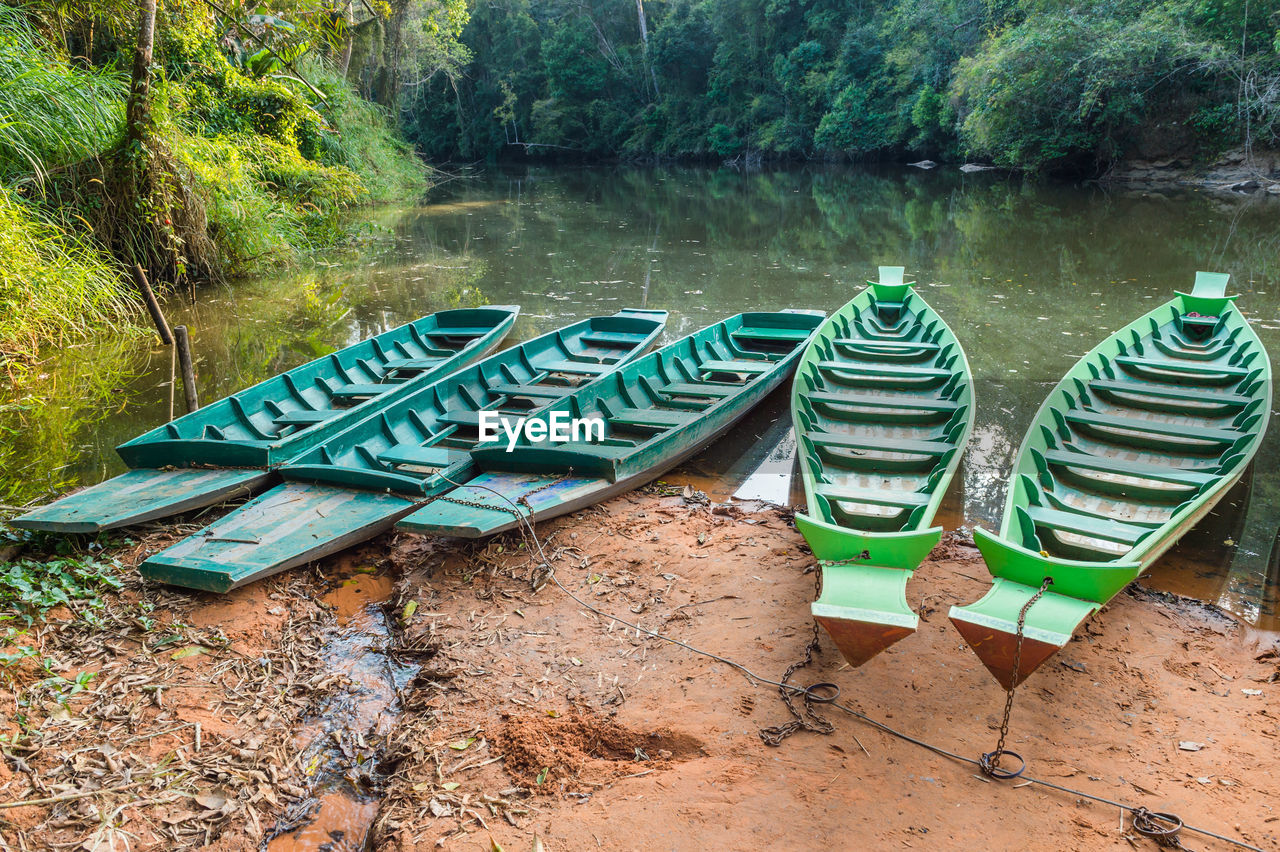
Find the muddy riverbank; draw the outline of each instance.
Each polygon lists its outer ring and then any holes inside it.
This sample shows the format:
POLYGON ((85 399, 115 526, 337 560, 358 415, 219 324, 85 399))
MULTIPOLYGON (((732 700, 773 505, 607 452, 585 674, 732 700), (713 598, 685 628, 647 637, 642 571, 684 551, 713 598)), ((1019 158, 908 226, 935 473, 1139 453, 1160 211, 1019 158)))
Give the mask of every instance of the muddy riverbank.
MULTIPOLYGON (((812 559, 785 512, 763 505, 715 505, 677 487, 636 492, 538 529, 560 589, 517 534, 479 543, 389 535, 346 555, 220 597, 148 587, 130 578, 99 612, 59 610, 12 640, 38 653, 3 667, 0 802, 38 801, 0 811, 0 840, 12 849, 493 849, 596 849, 741 849, 857 845, 951 848, 1157 848, 1133 834, 1117 809, 1039 787, 981 781, 972 767, 925 751, 830 709, 831 734, 801 731, 772 748, 758 734, 791 718, 773 688, 753 684, 728 665, 633 631, 623 619, 728 657, 771 679, 800 659, 811 634, 812 559), (50 683, 45 660, 67 681, 94 672, 77 691, 50 683)), ((1280 844, 1273 780, 1280 771, 1279 663, 1273 636, 1250 632, 1211 607, 1134 586, 1020 691, 1008 746, 1027 757, 1032 775, 1094 795, 1176 813, 1188 822, 1270 849, 1280 844)), ((923 614, 920 631, 857 671, 848 669, 828 641, 796 681, 839 683, 845 703, 874 718, 970 757, 994 746, 1004 696, 945 620, 950 603, 975 599, 986 586, 984 566, 963 536, 940 546, 909 585, 909 602, 923 614)), ((165 529, 120 552, 130 565, 182 531, 165 529)), ((1190 849, 1230 848, 1187 833, 1190 849)))

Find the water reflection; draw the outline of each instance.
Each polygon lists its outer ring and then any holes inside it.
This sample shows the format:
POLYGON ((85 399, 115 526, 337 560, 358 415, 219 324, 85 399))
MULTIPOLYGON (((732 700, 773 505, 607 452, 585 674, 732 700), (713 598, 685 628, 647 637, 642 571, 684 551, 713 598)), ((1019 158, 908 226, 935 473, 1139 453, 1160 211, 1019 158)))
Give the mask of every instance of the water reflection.
MULTIPOLYGON (((671 310, 667 339, 686 334, 719 316, 748 309, 836 308, 882 263, 901 263, 964 342, 975 378, 979 418, 956 496, 944 506, 943 524, 998 526, 1007 472, 1024 430, 1047 391, 1079 356, 1117 327, 1189 283, 1196 268, 1231 272, 1245 311, 1274 359, 1280 358, 1279 199, 1035 184, 988 173, 966 176, 954 171, 815 169, 748 174, 704 169, 534 169, 451 181, 426 208, 377 210, 370 218, 385 236, 350 262, 202 293, 198 306, 171 304, 172 322, 189 324, 198 350, 201 398, 211 400, 324 352, 436 309, 485 301, 523 305, 513 342, 584 317, 634 305, 671 310)), ((22 423, 20 437, 0 432, 6 502, 21 502, 75 482, 93 482, 121 470, 109 448, 169 416, 168 354, 141 337, 123 337, 59 353, 47 364, 48 382, 31 392, 60 414, 0 411, 0 428, 22 423)), ((1220 534, 1214 517, 1165 559, 1152 576, 1184 578, 1224 564, 1202 594, 1262 620, 1269 561, 1280 520, 1280 495, 1273 471, 1280 456, 1280 427, 1264 441, 1250 498, 1218 509, 1223 525, 1242 524, 1239 533, 1220 534)), ((723 478, 710 489, 723 493, 768 456, 772 480, 756 480, 754 497, 780 498, 789 456, 777 447, 787 432, 785 393, 772 399, 688 472, 723 478)))

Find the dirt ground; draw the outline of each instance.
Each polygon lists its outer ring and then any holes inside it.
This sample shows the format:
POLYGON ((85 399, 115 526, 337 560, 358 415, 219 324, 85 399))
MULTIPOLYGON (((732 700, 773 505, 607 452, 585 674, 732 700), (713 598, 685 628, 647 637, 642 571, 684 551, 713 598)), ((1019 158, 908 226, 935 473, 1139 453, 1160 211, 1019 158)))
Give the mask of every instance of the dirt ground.
MULTIPOLYGON (((0 690, 0 802, 64 800, 0 810, 0 843, 7 849, 258 849, 276 834, 292 848, 359 849, 367 825, 303 839, 297 832, 325 794, 302 735, 351 679, 321 653, 346 616, 379 603, 389 625, 388 654, 405 677, 397 682, 396 715, 337 737, 365 777, 354 779, 358 819, 373 820, 366 848, 548 851, 808 848, 1054 849, 1158 848, 1134 834, 1118 809, 1019 781, 994 783, 969 766, 892 737, 844 713, 821 710, 835 728, 829 735, 801 730, 774 748, 759 731, 790 718, 775 689, 753 683, 730 666, 627 628, 614 615, 730 658, 773 679, 802 657, 811 629, 812 559, 787 514, 775 507, 708 505, 699 495, 667 488, 633 493, 537 529, 558 580, 604 616, 573 601, 543 574, 519 534, 476 543, 389 535, 338 559, 295 570, 222 598, 129 583, 92 624, 70 610, 36 627, 29 640, 69 672, 97 671, 77 694, 55 699, 20 667, 8 667, 0 690)), ((1027 757, 1030 775, 1110 799, 1178 814, 1184 821, 1264 848, 1280 849, 1280 687, 1276 640, 1238 625, 1212 607, 1132 586, 1019 690, 1008 747, 1027 757)), ((961 535, 947 538, 910 582, 908 601, 923 614, 919 631, 859 669, 849 669, 825 637, 812 665, 798 672, 797 682, 835 681, 845 703, 886 724, 972 758, 994 746, 1005 696, 945 618, 950 603, 973 601, 988 585, 978 552, 961 535)), ((1188 849, 1232 849, 1227 843, 1184 832, 1188 849)), ((152 535, 125 555, 135 561, 175 532, 152 535)))

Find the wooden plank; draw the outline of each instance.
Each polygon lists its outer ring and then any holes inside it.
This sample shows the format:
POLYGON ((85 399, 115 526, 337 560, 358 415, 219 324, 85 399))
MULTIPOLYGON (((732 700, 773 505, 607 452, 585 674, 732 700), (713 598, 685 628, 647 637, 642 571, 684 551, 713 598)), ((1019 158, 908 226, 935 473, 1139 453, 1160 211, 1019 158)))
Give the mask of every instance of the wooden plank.
POLYGON ((65 533, 93 533, 142 523, 251 494, 276 477, 274 473, 259 469, 220 469, 188 468, 172 470, 136 469, 33 510, 6 523, 19 528, 65 533))
POLYGON ((391 528, 396 520, 414 509, 416 502, 389 494, 350 490, 314 484, 286 483, 269 491, 204 530, 149 558, 138 570, 149 579, 174 585, 223 593, 243 585, 337 551, 391 528))

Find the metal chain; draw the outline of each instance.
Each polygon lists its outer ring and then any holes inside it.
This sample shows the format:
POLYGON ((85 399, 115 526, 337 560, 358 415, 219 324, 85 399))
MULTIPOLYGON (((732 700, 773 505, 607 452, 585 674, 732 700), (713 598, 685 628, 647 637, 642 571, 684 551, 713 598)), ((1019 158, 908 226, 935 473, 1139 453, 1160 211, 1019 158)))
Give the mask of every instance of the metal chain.
MULTIPOLYGON (((514 510, 522 535, 530 535, 547 572, 545 577, 556 585, 566 596, 585 609, 649 636, 725 664, 739 671, 752 683, 778 687, 785 694, 802 693, 815 703, 825 703, 887 734, 958 762, 982 767, 982 762, 917 738, 866 715, 855 708, 838 702, 840 688, 833 684, 815 684, 803 687, 770 680, 755 673, 741 663, 647 628, 600 609, 577 595, 559 580, 530 519, 514 510), (813 694, 822 689, 822 694, 813 694)), ((1239 839, 1216 833, 1204 828, 1184 824, 1176 816, 1165 813, 1151 813, 1145 809, 1037 778, 1027 777, 1028 782, 1074 796, 1113 806, 1137 815, 1141 812, 1154 819, 1166 823, 1163 827, 1147 819, 1135 819, 1135 830, 1144 835, 1154 837, 1159 834, 1180 845, 1175 834, 1183 828, 1255 852, 1265 852, 1261 848, 1239 839), (1167 826, 1176 823, 1179 829, 1172 831, 1167 826)), ((1019 621, 1024 621, 1026 611, 1052 582, 1047 578, 1041 590, 1023 609, 1019 621)), ((515 507, 510 498, 486 486, 472 486, 488 491, 515 507)), ((820 574, 815 582, 820 590, 820 574)), ((868 558, 865 553, 858 558, 868 558)))
MULTIPOLYGON (((455 487, 474 487, 489 491, 509 505, 486 503, 451 496, 448 492, 437 495, 423 502, 423 507, 437 500, 483 510, 504 511, 512 515, 515 520, 517 529, 527 546, 531 534, 540 551, 542 546, 538 539, 531 520, 535 512, 528 498, 572 478, 573 470, 570 466, 564 474, 530 491, 513 501, 505 495, 487 486, 471 486, 467 483, 458 483, 440 473, 441 478, 455 487), (528 515, 523 514, 518 508, 523 505, 528 511, 528 515)), ((543 572, 532 581, 533 592, 539 591, 545 584, 552 568, 544 559, 543 572)))
POLYGON ((1013 752, 1006 752, 1005 744, 1009 729, 1021 662, 1026 617, 1030 609, 1046 592, 1053 583, 1052 577, 1045 577, 1039 590, 1021 607, 1017 619, 1016 641, 1010 680, 1010 684, 1007 689, 1002 721, 998 741, 994 750, 982 755, 979 764, 984 774, 996 780, 1008 780, 1019 776, 1025 768, 1025 763, 1020 756, 1013 752), (1001 770, 1000 759, 1007 753, 1017 757, 1023 764, 1015 771, 1001 770))
MULTIPOLYGON (((503 511, 513 515, 518 522, 525 517, 518 511, 518 506, 522 505, 529 510, 529 516, 534 512, 532 505, 528 502, 530 497, 565 481, 572 477, 572 467, 567 472, 556 479, 548 482, 526 493, 517 499, 514 506, 506 506, 467 500, 453 496, 448 492, 436 495, 421 502, 421 508, 436 501, 446 502, 478 509, 496 511, 503 511)), ((468 483, 458 483, 442 475, 443 479, 457 487, 468 487, 468 483)), ((525 531, 521 528, 522 537, 525 531)))
MULTIPOLYGON (((827 687, 829 684, 814 684, 801 690, 788 684, 795 672, 811 664, 815 652, 820 649, 820 628, 815 619, 811 639, 805 649, 803 659, 793 664, 787 669, 779 682, 779 691, 785 705, 793 718, 785 723, 760 729, 758 733, 764 743, 771 746, 780 746, 784 740, 802 729, 825 735, 835 732, 834 724, 814 710, 814 703, 828 703, 838 697, 838 691, 831 692, 829 697, 824 694, 815 694, 813 689, 827 687), (795 707, 793 699, 797 691, 803 694, 803 713, 795 707)), ((858 555, 842 560, 819 560, 822 566, 848 564, 869 559, 870 553, 865 549, 858 555)), ((820 568, 815 570, 815 601, 821 596, 823 572, 820 568)))
POLYGON ((771 746, 780 746, 784 740, 801 730, 806 730, 825 735, 834 733, 835 727, 829 720, 816 712, 812 705, 820 700, 812 691, 814 687, 799 689, 789 685, 789 681, 795 672, 807 666, 812 662, 813 654, 820 646, 819 625, 815 622, 813 626, 813 635, 805 650, 803 659, 791 665, 785 672, 780 681, 779 692, 783 701, 793 718, 785 723, 760 729, 759 736, 764 743, 771 746), (803 695, 803 713, 794 706, 793 695, 799 690, 803 695))
POLYGON ((1132 810, 1132 827, 1137 833, 1154 840, 1159 846, 1177 849, 1187 849, 1181 842, 1179 834, 1184 826, 1183 821, 1175 815, 1168 813, 1153 812, 1144 807, 1139 807, 1132 810))

